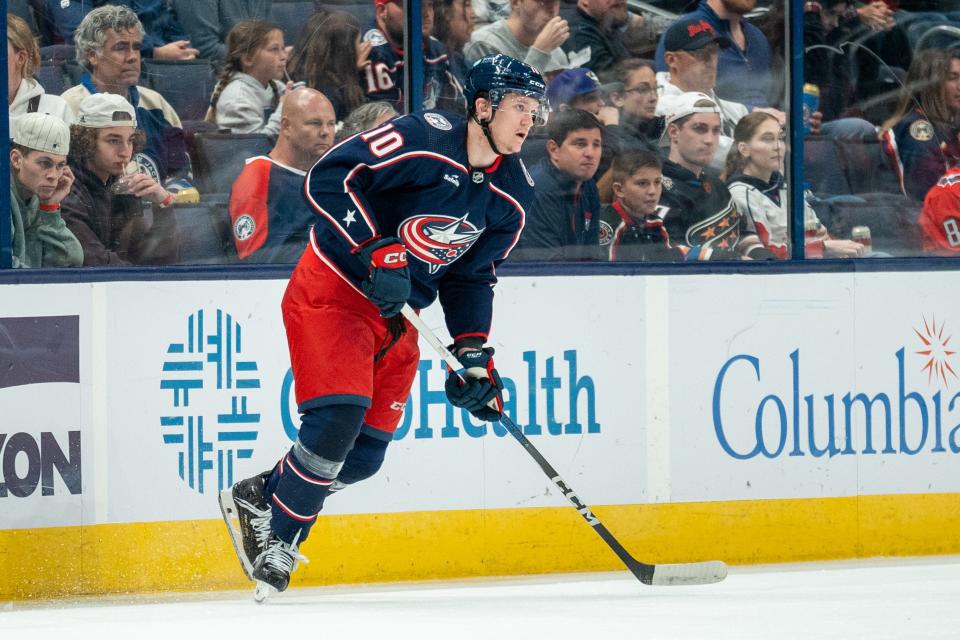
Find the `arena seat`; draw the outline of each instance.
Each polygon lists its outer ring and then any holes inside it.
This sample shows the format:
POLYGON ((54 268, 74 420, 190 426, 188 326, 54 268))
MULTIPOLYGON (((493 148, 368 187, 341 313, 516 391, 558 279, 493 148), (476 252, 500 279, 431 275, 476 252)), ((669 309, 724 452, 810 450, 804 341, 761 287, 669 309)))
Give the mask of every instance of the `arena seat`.
POLYGON ((202 120, 205 116, 216 80, 213 67, 208 60, 177 61, 144 59, 142 63, 143 69, 143 81, 146 86, 160 93, 171 105, 182 120, 202 120))
POLYGON ((317 7, 312 0, 274 0, 270 10, 269 20, 280 26, 284 33, 284 40, 286 45, 293 45, 296 41, 307 22, 316 11, 317 7))
POLYGON ((221 207, 208 204, 173 207, 181 239, 180 264, 227 264, 236 262, 236 254, 232 244, 224 234, 219 216, 221 208, 225 211, 225 207, 221 207))
POLYGON ((193 143, 193 164, 197 186, 202 194, 222 194, 230 192, 234 181, 245 165, 245 159, 268 153, 272 147, 271 139, 265 134, 196 133, 193 143))

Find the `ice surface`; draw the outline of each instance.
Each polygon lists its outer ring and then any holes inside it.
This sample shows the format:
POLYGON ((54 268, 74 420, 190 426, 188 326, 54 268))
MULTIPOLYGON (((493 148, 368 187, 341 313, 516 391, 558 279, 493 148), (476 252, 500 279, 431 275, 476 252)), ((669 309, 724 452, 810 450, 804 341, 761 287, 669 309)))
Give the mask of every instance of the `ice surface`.
POLYGON ((893 639, 960 638, 960 557, 947 557, 744 567, 733 567, 725 583, 698 587, 647 587, 626 573, 582 574, 449 582, 326 588, 292 588, 261 606, 252 602, 252 588, 246 592, 85 599, 67 602, 0 604, 0 640, 140 638, 153 639, 216 638, 282 640, 286 637, 376 639, 525 639, 738 639, 893 639))

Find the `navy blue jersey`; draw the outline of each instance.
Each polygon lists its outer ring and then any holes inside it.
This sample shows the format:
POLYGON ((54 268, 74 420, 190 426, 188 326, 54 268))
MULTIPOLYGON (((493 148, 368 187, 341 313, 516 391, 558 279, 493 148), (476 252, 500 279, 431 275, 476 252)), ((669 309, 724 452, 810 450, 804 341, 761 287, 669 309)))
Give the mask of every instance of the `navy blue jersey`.
MULTIPOLYGON (((361 74, 361 83, 369 101, 385 100, 392 103, 398 111, 403 112, 404 56, 403 49, 393 47, 379 29, 373 28, 365 33, 363 39, 373 44, 369 59, 369 63, 361 74)), ((437 109, 460 112, 465 111, 465 101, 460 84, 451 72, 449 58, 445 45, 432 36, 424 41, 424 68, 423 109, 437 109)))
POLYGON ((307 204, 303 191, 305 172, 280 164, 265 155, 247 159, 247 164, 233 184, 229 204, 235 246, 239 257, 250 262, 266 262, 273 263, 296 262, 303 252, 314 217, 311 207, 307 204))
POLYGON ((335 146, 308 172, 306 183, 307 197, 322 220, 314 225, 312 244, 319 257, 357 288, 370 272, 356 251, 376 237, 398 237, 407 249, 412 283, 411 306, 419 310, 428 306, 439 296, 452 337, 479 337, 486 340, 490 328, 495 270, 517 243, 534 193, 532 180, 517 155, 500 156, 491 168, 477 169, 470 167, 466 149, 467 122, 464 117, 427 111, 400 117, 372 130, 356 135, 335 146))

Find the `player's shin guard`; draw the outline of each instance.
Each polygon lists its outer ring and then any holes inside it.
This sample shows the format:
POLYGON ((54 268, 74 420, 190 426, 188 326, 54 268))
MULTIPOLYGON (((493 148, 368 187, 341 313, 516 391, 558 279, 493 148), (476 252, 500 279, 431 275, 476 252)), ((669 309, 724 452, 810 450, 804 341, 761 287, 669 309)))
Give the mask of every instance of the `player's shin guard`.
POLYGON ((314 523, 339 469, 339 465, 329 467, 330 470, 321 474, 305 465, 300 458, 305 458, 303 448, 298 441, 283 460, 279 468, 279 478, 271 499, 271 529, 276 537, 289 544, 295 540, 304 541, 314 523))
POLYGON ((272 518, 271 524, 274 535, 288 544, 297 539, 302 543, 306 539, 327 495, 359 433, 365 408, 354 405, 327 405, 306 410, 303 415, 298 440, 268 482, 266 490, 271 497, 272 518))
POLYGON ((334 493, 352 484, 370 478, 378 472, 383 463, 386 449, 393 436, 364 425, 345 461, 339 475, 331 487, 330 493, 334 493))

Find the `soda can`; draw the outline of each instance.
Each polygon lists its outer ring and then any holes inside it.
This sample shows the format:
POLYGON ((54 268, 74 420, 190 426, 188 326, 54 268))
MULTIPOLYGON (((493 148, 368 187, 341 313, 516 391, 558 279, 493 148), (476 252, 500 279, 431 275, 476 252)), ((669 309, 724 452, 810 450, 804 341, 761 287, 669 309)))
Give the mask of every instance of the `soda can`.
POLYGON ((819 221, 815 219, 807 219, 804 226, 805 236, 805 258, 823 258, 823 243, 818 241, 821 237, 821 225, 819 221))
POLYGON ((872 250, 872 244, 871 231, 869 227, 865 225, 861 225, 855 226, 851 229, 851 240, 858 242, 863 245, 868 250, 872 250))
POLYGON ((803 87, 802 109, 803 113, 804 131, 804 135, 810 135, 811 131, 811 127, 809 123, 809 119, 813 112, 819 110, 820 92, 819 87, 814 84, 806 83, 803 87))

